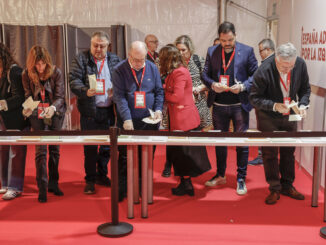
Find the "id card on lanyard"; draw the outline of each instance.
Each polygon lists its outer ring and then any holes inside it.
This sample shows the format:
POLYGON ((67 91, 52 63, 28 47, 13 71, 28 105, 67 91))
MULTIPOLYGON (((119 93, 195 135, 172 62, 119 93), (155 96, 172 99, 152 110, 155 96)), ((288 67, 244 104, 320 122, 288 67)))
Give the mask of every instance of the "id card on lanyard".
MULTIPOLYGON (((96 80, 96 95, 104 95, 105 93, 105 79, 101 79, 99 78, 103 69, 104 63, 105 63, 105 59, 103 59, 101 63, 100 68, 98 71, 97 77, 99 77, 96 80)), ((95 58, 95 62, 97 65, 97 61, 95 58)))
MULTIPOLYGON (((134 105, 135 109, 142 109, 146 108, 146 95, 145 91, 136 91, 134 93, 134 105)), ((131 69, 136 83, 139 89, 140 90, 142 81, 143 81, 146 66, 144 66, 140 82, 138 81, 136 73, 134 69, 132 67, 131 69)))
POLYGON ((40 92, 41 96, 42 103, 39 103, 38 108, 38 119, 44 119, 45 113, 45 108, 49 107, 49 103, 44 103, 45 99, 45 90, 44 88, 40 90, 42 91, 40 92))
POLYGON ((225 52, 223 47, 222 49, 222 59, 223 65, 224 75, 220 75, 219 80, 220 83, 225 86, 229 87, 229 82, 230 76, 225 74, 227 73, 226 72, 230 65, 234 57, 235 53, 235 47, 230 58, 227 65, 225 63, 225 52))
MULTIPOLYGON (((286 85, 284 82, 281 76, 280 77, 280 81, 283 87, 289 96, 289 91, 291 79, 291 72, 289 72, 287 76, 287 78, 286 85)), ((286 105, 288 107, 290 105, 291 99, 288 95, 287 97, 284 97, 283 100, 284 105, 286 105)), ((290 109, 287 113, 283 113, 283 115, 289 115, 290 113, 290 109)))

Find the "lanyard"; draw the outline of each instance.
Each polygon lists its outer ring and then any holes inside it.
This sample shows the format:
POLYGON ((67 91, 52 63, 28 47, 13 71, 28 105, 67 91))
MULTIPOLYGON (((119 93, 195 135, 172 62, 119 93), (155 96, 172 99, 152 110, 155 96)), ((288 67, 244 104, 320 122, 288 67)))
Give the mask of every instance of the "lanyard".
POLYGON ((291 72, 289 72, 287 76, 287 82, 286 86, 281 76, 280 74, 280 79, 281 83, 283 86, 286 92, 288 92, 288 91, 290 84, 291 76, 291 72))
MULTIPOLYGON (((149 50, 148 52, 149 57, 150 56, 153 61, 155 61, 155 59, 150 52, 149 50)), ((155 57, 155 52, 154 55, 155 57)))
MULTIPOLYGON (((100 78, 100 75, 103 69, 103 68, 105 61, 105 57, 101 62, 100 69, 98 71, 98 78, 100 78)), ((95 59, 95 62, 97 66, 97 59, 95 59)))
POLYGON ((225 55, 224 48, 222 48, 222 59, 223 63, 224 75, 225 75, 227 70, 231 63, 234 57, 235 53, 235 47, 234 49, 227 65, 226 67, 225 64, 225 55))
POLYGON ((140 82, 138 81, 136 73, 134 69, 132 67, 131 69, 137 85, 138 85, 139 89, 143 80, 146 66, 145 67, 144 65, 143 70, 140 82))
POLYGON ((45 88, 41 89, 40 93, 41 95, 41 99, 44 104, 45 98, 45 89, 43 89, 45 88))

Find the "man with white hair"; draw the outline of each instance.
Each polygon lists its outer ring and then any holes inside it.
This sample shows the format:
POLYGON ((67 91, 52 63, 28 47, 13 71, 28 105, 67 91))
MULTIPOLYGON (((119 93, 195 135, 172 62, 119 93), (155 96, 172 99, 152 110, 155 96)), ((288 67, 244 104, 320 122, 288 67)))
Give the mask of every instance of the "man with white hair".
MULTIPOLYGON (((127 59, 121 62, 117 65, 113 73, 112 79, 113 83, 113 99, 117 107, 118 121, 118 125, 126 130, 159 130, 159 122, 155 124, 147 124, 141 120, 150 116, 149 108, 154 112, 154 120, 162 118, 162 114, 164 94, 159 72, 155 64, 147 60, 146 59, 147 51, 146 44, 140 41, 136 41, 131 44, 127 59)), ((119 147, 119 154, 123 157, 119 158, 119 199, 121 202, 126 195, 126 179, 127 175, 126 168, 126 147, 124 146, 119 147)))
MULTIPOLYGON (((249 98, 252 104, 256 108, 258 129, 263 132, 284 131, 297 131, 297 126, 295 121, 289 121, 289 115, 295 113, 287 107, 292 100, 298 103, 299 111, 302 118, 306 117, 306 109, 309 104, 309 99, 311 91, 309 83, 309 78, 306 65, 304 60, 297 56, 296 48, 289 42, 278 47, 275 54, 275 58, 266 60, 258 69, 254 75, 254 79, 249 98)), ((265 200, 265 204, 275 204, 280 197, 280 194, 285 195, 298 200, 303 200, 304 196, 296 190, 293 186, 295 175, 295 160, 294 155, 295 147, 262 147, 263 159, 266 181, 268 182, 270 193, 265 200), (279 151, 280 157, 278 162, 278 153, 279 151)))

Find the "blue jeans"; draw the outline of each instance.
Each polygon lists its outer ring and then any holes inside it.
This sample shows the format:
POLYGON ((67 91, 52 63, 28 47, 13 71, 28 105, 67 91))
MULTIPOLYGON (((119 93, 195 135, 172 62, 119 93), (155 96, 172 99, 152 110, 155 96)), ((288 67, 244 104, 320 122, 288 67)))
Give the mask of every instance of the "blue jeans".
MULTIPOLYGON (((232 120, 235 133, 236 132, 243 132, 247 130, 249 126, 249 113, 242 109, 241 105, 224 106, 220 106, 214 105, 212 115, 213 113, 213 124, 215 130, 220 130, 223 132, 229 132, 229 126, 231 120, 232 120)), ((248 147, 236 147, 237 157, 237 180, 241 179, 245 180, 246 176, 248 160, 248 147)), ((225 176, 227 155, 227 147, 221 146, 223 147, 215 147, 216 152, 217 170, 217 175, 223 177, 225 176)))
POLYGON ((0 171, 1 187, 4 188, 9 188, 7 189, 23 192, 24 177, 25 173, 26 151, 27 149, 26 145, 2 145, 0 148, 0 171))
MULTIPOLYGON (((95 182, 97 176, 107 176, 108 172, 108 168, 107 166, 110 159, 110 145, 100 145, 99 147, 96 145, 84 145, 84 166, 86 175, 84 179, 88 182, 95 182)), ((81 124, 81 130, 109 130, 110 126, 114 125, 115 119, 113 110, 113 106, 106 108, 97 108, 95 118, 81 116, 80 120, 81 124)))

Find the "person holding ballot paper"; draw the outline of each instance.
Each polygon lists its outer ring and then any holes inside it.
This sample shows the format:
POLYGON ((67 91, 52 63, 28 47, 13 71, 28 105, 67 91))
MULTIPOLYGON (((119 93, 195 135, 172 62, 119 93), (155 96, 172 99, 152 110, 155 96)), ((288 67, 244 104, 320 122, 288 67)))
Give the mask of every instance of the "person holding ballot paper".
MULTIPOLYGON (((81 130, 108 130, 115 122, 114 107, 112 99, 112 74, 114 66, 118 64, 120 60, 118 56, 112 53, 108 52, 108 46, 110 42, 109 35, 103 31, 93 32, 91 39, 90 49, 81 52, 73 59, 69 75, 69 81, 71 90, 77 97, 77 106, 81 116, 80 118, 81 130)), ((111 182, 107 176, 108 172, 108 164, 110 157, 110 145, 84 145, 84 159, 85 177, 86 185, 84 189, 85 194, 95 194, 95 183, 99 185, 110 186, 111 182)))
MULTIPOLYGON (((254 75, 254 79, 249 98, 256 111, 258 129, 263 132, 282 131, 297 131, 297 126, 296 121, 306 117, 306 110, 309 104, 309 99, 311 91, 309 83, 309 78, 306 65, 304 60, 297 56, 296 48, 290 42, 279 46, 276 51, 275 57, 267 60, 261 65, 254 75)), ((295 160, 294 155, 295 147, 262 147, 262 152, 266 181, 268 182, 270 193, 265 200, 265 204, 275 204, 280 197, 280 194, 285 195, 298 200, 303 200, 304 196, 294 188, 293 184, 295 177, 295 167, 294 169, 295 160), (278 161, 278 154, 281 156, 278 161)))
MULTIPOLYGON (((212 116, 214 129, 226 132, 229 130, 230 121, 232 120, 234 127, 234 131, 239 132, 243 132, 247 130, 249 126, 249 113, 252 108, 248 98, 249 93, 252 82, 252 77, 257 68, 257 62, 253 48, 236 41, 236 37, 235 28, 233 24, 229 22, 224 22, 218 27, 218 32, 220 41, 220 45, 213 46, 208 49, 205 66, 202 75, 202 80, 209 90, 207 101, 208 108, 213 105, 212 116)), ((247 170, 248 158, 248 147, 236 147, 237 155, 237 194, 242 195, 247 193, 245 182, 247 170)), ((227 147, 216 147, 217 171, 216 175, 206 182, 205 185, 210 187, 227 183, 225 177, 227 154, 227 147)))
MULTIPOLYGON (((159 124, 162 118, 162 114, 164 95, 159 71, 155 64, 146 59, 147 51, 146 43, 139 41, 134 41, 131 45, 128 55, 128 58, 117 65, 113 73, 112 79, 113 83, 113 99, 117 106, 118 122, 119 126, 126 130, 159 130, 159 124)), ((126 194, 126 179, 127 175, 126 160, 126 146, 120 146, 119 150, 121 157, 119 160, 119 200, 122 201, 126 194)), ((139 154, 141 160, 141 154, 139 154)))
MULTIPOLYGON (((44 48, 40 46, 33 46, 29 52, 26 63, 26 68, 23 72, 22 79, 26 99, 29 100, 39 101, 35 109, 28 107, 34 103, 24 103, 25 107, 22 112, 24 116, 29 118, 33 130, 61 130, 66 110, 65 97, 65 82, 61 70, 53 65, 51 57, 48 51, 44 48)), ((38 201, 42 203, 47 201, 47 191, 51 192, 55 195, 62 197, 63 193, 59 188, 58 184, 59 176, 58 167, 60 155, 60 150, 59 145, 49 145, 49 157, 48 161, 49 175, 49 181, 47 174, 47 145, 35 145, 36 178, 39 191, 38 201)))
MULTIPOLYGON (((21 113, 22 109, 22 104, 24 100, 24 92, 21 79, 22 68, 19 67, 13 58, 8 48, 4 44, 0 43, 0 131, 11 130, 23 130, 27 125, 26 121, 21 113)), ((21 195, 23 190, 25 170, 26 145, 0 145, 0 177, 1 185, 0 194, 3 194, 2 199, 7 200, 11 200, 21 195)))

